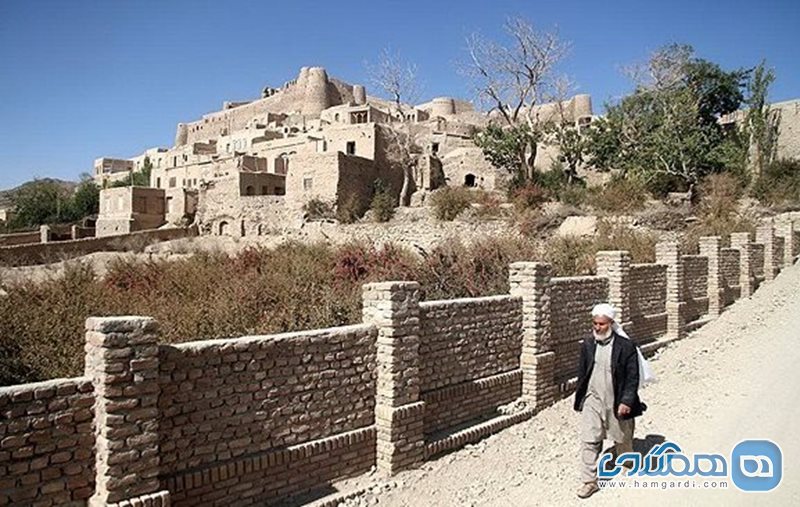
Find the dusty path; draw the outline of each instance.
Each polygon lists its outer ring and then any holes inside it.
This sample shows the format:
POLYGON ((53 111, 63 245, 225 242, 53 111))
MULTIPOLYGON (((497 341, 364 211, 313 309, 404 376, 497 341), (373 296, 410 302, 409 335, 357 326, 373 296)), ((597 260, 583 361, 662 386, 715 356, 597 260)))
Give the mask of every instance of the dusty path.
POLYGON ((636 436, 639 446, 663 438, 678 443, 686 453, 718 453, 727 457, 735 444, 744 439, 765 438, 777 442, 782 447, 784 467, 781 485, 770 493, 742 493, 731 484, 728 490, 603 490, 587 501, 574 496, 577 485, 577 417, 571 408, 572 399, 565 400, 521 424, 467 448, 373 486, 368 494, 348 501, 346 505, 443 506, 616 505, 710 505, 712 501, 719 505, 800 505, 800 345, 800 263, 784 271, 777 280, 764 286, 751 298, 737 302, 723 316, 682 341, 663 349, 652 363, 660 381, 647 387, 641 395, 651 407, 637 423, 636 436))

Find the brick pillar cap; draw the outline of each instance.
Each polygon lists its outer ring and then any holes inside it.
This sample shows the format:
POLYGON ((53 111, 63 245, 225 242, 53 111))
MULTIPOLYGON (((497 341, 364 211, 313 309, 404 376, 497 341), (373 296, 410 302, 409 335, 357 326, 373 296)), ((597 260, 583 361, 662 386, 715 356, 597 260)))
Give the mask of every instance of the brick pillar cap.
POLYGON ((104 333, 121 333, 141 331, 153 332, 157 330, 158 324, 156 320, 151 317, 141 316, 116 316, 114 317, 89 317, 86 321, 86 330, 104 333))
POLYGON ((419 289, 420 285, 417 281, 386 281, 384 282, 380 282, 365 284, 362 286, 364 290, 377 290, 381 291, 400 290, 414 290, 419 289))

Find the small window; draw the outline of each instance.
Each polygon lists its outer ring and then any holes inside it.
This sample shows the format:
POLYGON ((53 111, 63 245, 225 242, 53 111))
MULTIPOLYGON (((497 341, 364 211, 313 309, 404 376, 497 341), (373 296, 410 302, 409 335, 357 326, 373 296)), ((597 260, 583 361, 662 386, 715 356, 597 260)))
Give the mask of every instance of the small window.
POLYGON ((169 186, 170 188, 174 188, 176 185, 176 179, 175 177, 171 177, 169 180, 169 186))
POLYGON ((313 178, 304 178, 303 181, 303 190, 308 191, 312 190, 313 186, 313 178))
POLYGON ((285 188, 283 187, 275 187, 274 191, 274 195, 276 195, 280 196, 285 195, 285 188))
POLYGON ((156 179, 156 188, 161 188, 161 178, 159 177, 157 178, 156 179))
POLYGON ((471 174, 467 174, 466 176, 465 174, 464 186, 469 187, 475 187, 476 185, 476 179, 475 175, 471 174))
POLYGON ((268 195, 268 187, 266 186, 262 186, 261 189, 261 195, 268 195))
POLYGON ((354 155, 356 152, 356 145, 355 141, 348 141, 346 145, 346 154, 350 155, 354 155))
POLYGON ((256 195, 255 194, 255 188, 251 185, 250 185, 246 187, 245 191, 245 195, 250 196, 256 195))
POLYGON ((438 154, 439 150, 439 143, 432 143, 431 150, 432 154, 438 154))

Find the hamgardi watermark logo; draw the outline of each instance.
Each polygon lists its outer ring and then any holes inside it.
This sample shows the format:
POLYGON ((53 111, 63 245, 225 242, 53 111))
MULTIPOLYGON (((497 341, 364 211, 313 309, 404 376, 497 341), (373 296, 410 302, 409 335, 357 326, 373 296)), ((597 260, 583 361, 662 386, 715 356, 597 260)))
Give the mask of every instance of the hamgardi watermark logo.
MULTIPOLYGON (((727 481, 709 481, 708 479, 729 478, 738 489, 747 492, 766 492, 775 489, 782 479, 783 469, 782 453, 778 445, 769 440, 743 440, 732 449, 729 460, 723 454, 700 454, 686 455, 676 443, 668 441, 653 447, 644 455, 635 452, 620 454, 615 460, 612 453, 604 453, 598 464, 598 479, 612 479, 622 476, 634 479, 632 487, 639 487, 639 481, 678 479, 682 481, 692 481, 693 487, 707 487, 711 484, 727 487, 727 481), (698 478, 705 480, 698 483, 693 481, 698 478)), ((642 487, 648 487, 649 482, 643 482, 642 487)))

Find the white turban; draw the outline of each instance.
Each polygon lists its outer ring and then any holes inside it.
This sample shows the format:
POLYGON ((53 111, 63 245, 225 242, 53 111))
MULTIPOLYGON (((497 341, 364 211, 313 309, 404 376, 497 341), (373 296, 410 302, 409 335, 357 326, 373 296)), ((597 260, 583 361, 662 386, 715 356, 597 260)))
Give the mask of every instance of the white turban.
MULTIPOLYGON (((606 303, 602 303, 594 306, 592 310, 592 317, 602 316, 611 319, 611 327, 614 332, 620 336, 630 340, 630 338, 620 325, 616 321, 616 312, 613 306, 606 303)), ((652 382, 656 380, 655 376, 649 364, 642 354, 638 346, 636 348, 639 361, 639 387, 642 387, 645 383, 652 382)))
POLYGON ((616 312, 613 306, 607 303, 601 303, 594 306, 592 310, 592 317, 604 316, 612 321, 611 327, 614 332, 627 339, 631 339, 630 338, 621 326, 616 321, 616 312))

